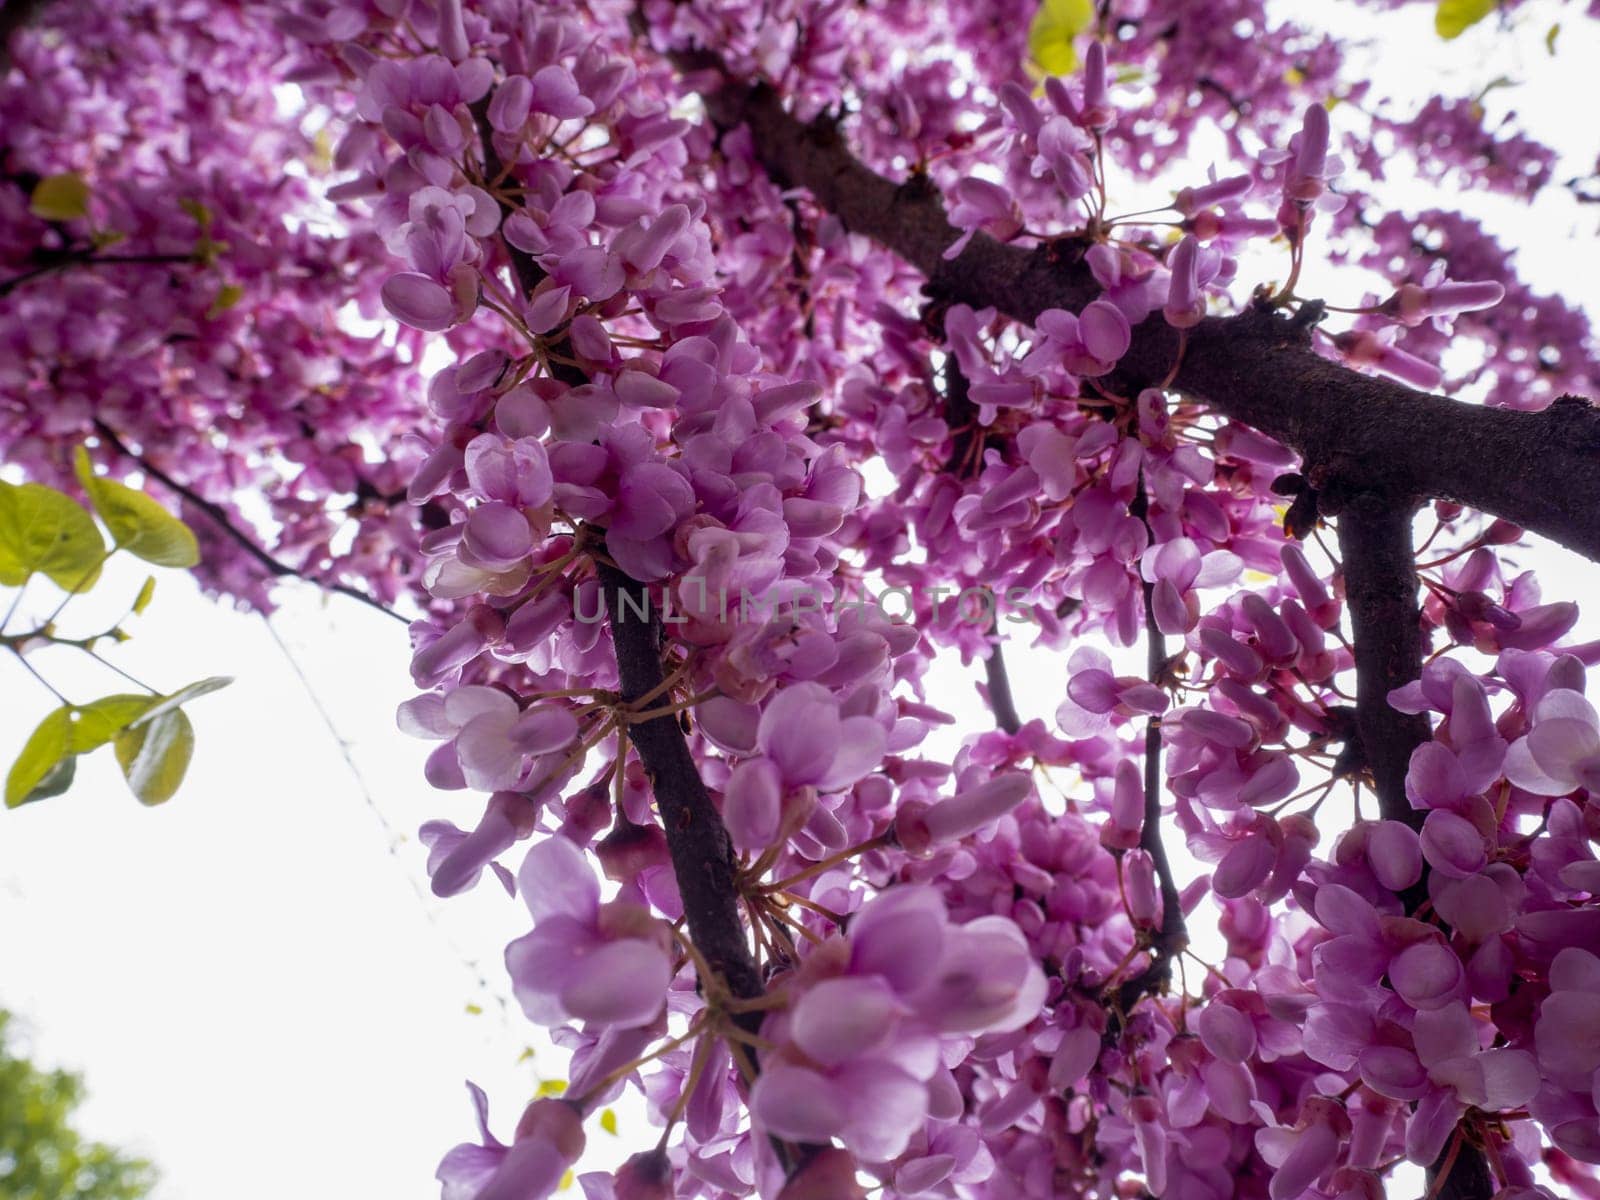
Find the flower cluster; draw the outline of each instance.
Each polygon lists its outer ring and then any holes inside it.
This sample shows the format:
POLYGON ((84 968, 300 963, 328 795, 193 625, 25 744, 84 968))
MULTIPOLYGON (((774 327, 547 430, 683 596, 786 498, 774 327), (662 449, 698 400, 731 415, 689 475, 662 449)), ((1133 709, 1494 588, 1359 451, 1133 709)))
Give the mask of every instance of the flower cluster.
POLYGON ((1402 130, 1455 145, 1423 173, 1467 172, 1528 196, 1553 177, 1551 153, 1512 128, 1487 135, 1472 107, 1440 98, 1409 128, 1341 69, 1340 48, 1247 0, 964 4, 297 0, 270 20, 130 4, 110 23, 65 14, 19 37, 0 92, 6 158, 0 260, 9 272, 0 445, 37 476, 57 470, 66 440, 96 430, 115 470, 160 470, 193 495, 214 587, 265 604, 260 561, 218 524, 241 481, 267 493, 284 571, 418 599, 404 731, 434 741, 426 778, 457 807, 422 830, 434 892, 450 897, 495 878, 532 916, 504 959, 521 1010, 572 1052, 567 1092, 529 1105, 507 1144, 486 1129, 440 1163, 445 1200, 547 1197, 578 1164, 589 1115, 632 1087, 664 1133, 617 1172, 579 1176, 589 1197, 860 1197, 867 1176, 889 1197, 1116 1195, 1366 1199, 1403 1160, 1441 1174, 1477 1155, 1507 1197, 1537 1197, 1536 1164, 1579 1182, 1600 1158, 1595 990, 1600 981, 1600 731, 1571 603, 1548 603, 1507 552, 1522 531, 1439 502, 1419 563, 1417 630, 1438 651, 1375 690, 1355 637, 1357 566, 1321 545, 1322 520, 1361 511, 1329 446, 1309 460, 1186 393, 1184 364, 1228 336, 1436 390, 1448 371, 1501 407, 1537 407, 1590 370, 1582 315, 1532 293, 1466 216, 1383 213, 1366 193, 1402 130), (1022 598, 1031 652, 1065 651, 1053 724, 1015 711, 1002 655, 1019 634, 938 603, 971 587, 1022 598), (281 63, 329 132, 326 221, 306 224, 310 183, 262 164, 311 161, 317 147, 221 80, 281 63), (938 657, 981 660, 997 729, 957 735, 927 687, 938 657), (1312 256, 1357 261, 1393 283, 1356 304, 1326 305, 1303 294, 1312 256), (862 235, 873 170, 915 244, 910 264, 862 235), (1025 38, 1060 28, 1078 69, 1034 84, 1025 38), (134 78, 175 44, 202 66, 198 85, 134 78), (909 621, 834 600, 871 586, 911 596, 909 621), (1373 712, 1404 726, 1400 765, 1376 761, 1373 712), (845 163, 808 192, 781 155, 845 163), (1228 161, 1166 168, 1208 130, 1228 161), (1171 203, 1126 213, 1123 189, 1156 179, 1171 203), (1170 830, 1208 870, 1191 879, 1168 860, 1170 830), (996 261, 1026 298, 971 286, 996 261), (399 323, 374 339, 347 331, 354 312, 399 323), (1276 255, 1281 278, 1248 278, 1246 251, 1276 255), (1206 916, 1217 917, 1219 953, 1188 945, 1206 916))

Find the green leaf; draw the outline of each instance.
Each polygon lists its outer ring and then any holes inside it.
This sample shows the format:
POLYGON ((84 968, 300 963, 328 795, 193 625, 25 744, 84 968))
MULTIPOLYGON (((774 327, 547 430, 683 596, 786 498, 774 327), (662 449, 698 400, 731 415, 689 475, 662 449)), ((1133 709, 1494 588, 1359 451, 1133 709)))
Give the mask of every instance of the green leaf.
POLYGON ((202 229, 209 229, 214 218, 210 209, 198 200, 185 197, 178 201, 179 207, 185 212, 195 219, 202 229))
POLYGON ((80 483, 119 548, 124 548, 145 561, 169 567, 191 567, 199 561, 198 545, 194 535, 184 523, 142 492, 94 474, 87 452, 80 446, 75 453, 75 470, 80 483))
POLYGON ((122 731, 142 716, 160 700, 159 696, 131 694, 115 694, 75 708, 71 739, 72 753, 86 753, 110 742, 122 731))
POLYGON ((18 806, 54 797, 63 794, 69 789, 75 778, 77 760, 75 756, 70 755, 61 760, 32 790, 18 802, 18 806))
POLYGON ((102 536, 86 510, 65 494, 35 482, 15 485, 0 481, 0 585, 19 586, 35 572, 42 572, 67 592, 88 589, 98 578, 106 550, 102 536))
POLYGON ((1075 70, 1078 64, 1078 57, 1073 40, 1091 25, 1094 15, 1094 0, 1043 0, 1031 23, 1028 38, 1028 49, 1032 63, 1047 75, 1066 75, 1075 70))
POLYGON ((599 1122, 602 1129, 613 1136, 617 1136, 619 1131, 618 1116, 613 1108, 605 1108, 600 1115, 599 1122))
POLYGON ((63 221, 87 217, 90 188, 84 179, 75 173, 52 174, 42 178, 34 188, 30 202, 30 212, 46 220, 63 221))
POLYGON ((237 284, 228 284, 223 286, 207 311, 206 316, 214 319, 222 313, 237 305, 244 295, 244 288, 237 284))
POLYGON ((1439 0, 1435 15, 1435 28, 1438 35, 1445 40, 1457 38, 1469 28, 1489 16, 1497 8, 1497 0, 1439 0))
POLYGON ((18 758, 11 768, 5 784, 5 803, 8 808, 14 808, 30 801, 58 794, 71 782, 70 772, 64 782, 58 779, 60 764, 70 756, 71 724, 71 708, 63 706, 46 715, 27 740, 18 758))
POLYGON ((149 576, 142 586, 131 608, 131 612, 136 615, 142 614, 151 602, 156 584, 154 576, 149 576))
POLYGON ((1560 22, 1554 22, 1545 33, 1544 41, 1548 54, 1553 57, 1556 53, 1556 44, 1562 28, 1560 22))
POLYGON ((156 698, 156 702, 132 724, 140 725, 153 720, 200 696, 222 689, 233 682, 233 677, 210 677, 191 684, 167 696, 156 698))
POLYGON ((145 805, 158 805, 171 798, 181 784, 193 754, 194 738, 192 725, 181 709, 173 709, 152 719, 144 720, 117 735, 114 742, 114 753, 136 798, 145 805))
POLYGON ((540 1082, 536 1094, 538 1098, 546 1098, 563 1095, 567 1091, 568 1085, 566 1081, 557 1079, 549 1079, 540 1082))

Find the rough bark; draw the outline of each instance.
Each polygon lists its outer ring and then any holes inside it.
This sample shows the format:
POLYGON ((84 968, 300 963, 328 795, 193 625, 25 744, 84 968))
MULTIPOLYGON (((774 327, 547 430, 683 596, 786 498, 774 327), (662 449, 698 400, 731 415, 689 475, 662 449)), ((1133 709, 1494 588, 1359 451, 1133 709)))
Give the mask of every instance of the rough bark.
MULTIPOLYGON (((734 851, 725 826, 701 778, 676 715, 668 714, 628 725, 629 738, 641 761, 655 796, 694 945, 735 996, 748 999, 762 994, 762 982, 738 912, 734 851)), ((664 678, 661 660, 662 626, 646 588, 612 565, 600 563, 600 581, 616 655, 623 700, 632 701, 656 691, 664 678)), ((667 696, 650 703, 667 704, 667 696)))

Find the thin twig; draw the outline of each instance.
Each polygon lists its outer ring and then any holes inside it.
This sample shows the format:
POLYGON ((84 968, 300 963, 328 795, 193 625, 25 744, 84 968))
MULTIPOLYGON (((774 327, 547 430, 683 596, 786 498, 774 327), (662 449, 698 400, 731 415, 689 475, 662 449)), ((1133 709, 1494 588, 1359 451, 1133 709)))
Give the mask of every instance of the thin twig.
POLYGON ((0 297, 4 297, 31 280, 73 267, 89 267, 109 265, 152 264, 194 264, 197 260, 193 255, 153 254, 106 255, 64 255, 59 260, 43 264, 4 280, 0 280, 0 297))
POLYGON ((997 727, 1008 735, 1015 736, 1021 731, 1022 722, 1016 707, 1002 650, 1002 639, 997 626, 991 628, 988 638, 990 649, 985 661, 986 680, 990 707, 994 715, 997 727))
POLYGON ((182 484, 140 455, 131 450, 105 422, 96 417, 93 428, 117 451, 137 464, 142 471, 182 497, 205 514, 225 533, 236 542, 269 573, 278 578, 292 577, 325 590, 352 598, 403 624, 410 624, 408 618, 370 595, 343 583, 324 580, 288 565, 272 556, 245 533, 235 526, 224 509, 182 484))
MULTIPOLYGON (((1161 757, 1162 739, 1158 717, 1151 716, 1146 725, 1143 771, 1144 809, 1139 846, 1150 856, 1158 882, 1163 916, 1151 946, 1151 962, 1143 972, 1124 983, 1118 990, 1118 1011, 1126 1015, 1142 997, 1165 985, 1170 978, 1172 959, 1188 946, 1188 936, 1179 893, 1161 833, 1161 757)), ((1148 679, 1153 685, 1160 686, 1167 668, 1166 641, 1155 619, 1153 604, 1154 583, 1142 580, 1148 679)), ((1148 525, 1148 498, 1141 472, 1130 514, 1148 525)))
POLYGON ((355 758, 351 744, 342 736, 331 714, 296 656, 279 632, 268 614, 261 614, 269 635, 284 657, 338 750, 366 806, 373 815, 385 835, 387 852, 403 874, 427 920, 439 934, 444 943, 473 977, 484 994, 493 998, 504 1017, 511 1010, 507 998, 492 986, 479 962, 460 949, 439 921, 430 897, 420 886, 412 869, 401 860, 398 849, 406 840, 384 814, 355 758))

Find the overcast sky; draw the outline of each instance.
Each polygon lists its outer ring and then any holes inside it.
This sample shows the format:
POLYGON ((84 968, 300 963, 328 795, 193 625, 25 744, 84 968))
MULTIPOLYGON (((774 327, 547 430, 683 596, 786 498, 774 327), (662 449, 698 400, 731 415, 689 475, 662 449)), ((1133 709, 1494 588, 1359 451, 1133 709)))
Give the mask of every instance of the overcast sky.
MULTIPOLYGON (((145 810, 128 795, 108 750, 86 760, 69 795, 0 815, 0 1003, 21 1016, 38 1059, 87 1072, 90 1095, 80 1123, 87 1132, 153 1158, 164 1172, 159 1200, 246 1200, 355 1195, 411 1200, 437 1195, 431 1174, 443 1150, 474 1132, 462 1080, 472 1077, 490 1092, 497 1131, 506 1136, 538 1079, 562 1077, 561 1060, 516 1012, 502 1012, 501 948, 528 927, 524 909, 490 886, 443 904, 427 894, 415 828, 431 816, 472 822, 480 801, 430 793, 420 774, 426 747, 394 731, 393 708, 410 694, 404 629, 351 602, 289 587, 274 623, 347 746, 355 772, 263 619, 208 603, 183 574, 162 571, 155 601, 117 661, 163 690, 212 674, 235 675, 235 685, 192 704, 198 747, 187 784, 165 808, 145 810)), ((1512 39, 1487 26, 1448 48, 1434 39, 1428 5, 1389 15, 1358 7, 1353 27, 1380 38, 1381 76, 1407 88, 1448 73, 1447 94, 1469 94, 1498 73, 1540 80, 1513 97, 1541 134, 1589 163, 1597 150, 1593 122, 1570 109, 1574 98, 1589 97, 1600 44, 1576 7, 1534 2, 1524 6, 1521 32, 1512 39), (1539 42, 1558 12, 1568 23, 1552 61, 1539 42)), ((1523 226, 1510 241, 1531 278, 1595 304, 1595 211, 1488 209, 1523 226)), ((8 763, 51 699, 13 664, 0 663, 0 764, 8 763)), ((75 701, 122 689, 120 680, 64 653, 38 662, 75 701)), ((1014 674, 1023 716, 1049 715, 1059 701, 1065 677, 1032 661, 1014 674)), ((940 666, 938 699, 974 730, 987 724, 966 671, 953 661, 940 666)), ((1600 573, 1568 554, 1548 553, 1550 596, 1589 598, 1600 573)), ((99 589, 132 598, 145 572, 125 563, 99 589)), ((624 1145, 590 1124, 591 1166, 616 1159, 624 1145)), ((642 1129, 638 1116, 624 1113, 623 1134, 642 1129)))

